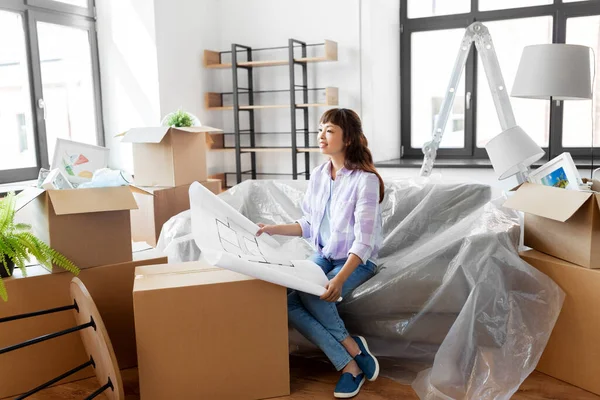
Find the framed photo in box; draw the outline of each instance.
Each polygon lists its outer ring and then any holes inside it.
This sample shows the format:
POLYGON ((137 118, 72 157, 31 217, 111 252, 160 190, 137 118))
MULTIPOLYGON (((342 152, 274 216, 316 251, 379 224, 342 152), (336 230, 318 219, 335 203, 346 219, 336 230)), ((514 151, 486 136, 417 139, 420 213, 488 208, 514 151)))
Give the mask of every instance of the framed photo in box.
POLYGON ((530 173, 529 178, 530 182, 559 188, 563 188, 571 190, 579 190, 582 183, 583 183, 569 152, 565 152, 551 160, 534 171, 530 173))
POLYGON ((57 169, 61 170, 68 181, 77 185, 86 182, 91 181, 93 174, 96 170, 107 167, 109 160, 109 149, 104 147, 77 142, 59 138, 56 144, 51 169, 57 169))

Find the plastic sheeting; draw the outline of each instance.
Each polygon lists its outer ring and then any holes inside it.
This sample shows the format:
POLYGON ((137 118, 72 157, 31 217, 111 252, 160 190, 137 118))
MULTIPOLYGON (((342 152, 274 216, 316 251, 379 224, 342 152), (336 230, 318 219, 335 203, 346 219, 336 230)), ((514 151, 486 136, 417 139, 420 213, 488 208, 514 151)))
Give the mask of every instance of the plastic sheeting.
MULTIPOLYGON (((404 382, 411 382, 420 399, 508 399, 533 370, 542 353, 562 306, 564 295, 555 283, 521 259, 517 252, 520 233, 518 213, 499 206, 504 199, 491 200, 491 187, 478 184, 431 183, 426 181, 405 180, 386 183, 386 194, 382 207, 384 243, 380 253, 377 274, 344 299, 339 309, 350 331, 366 337, 372 351, 381 358, 382 374, 404 382)), ((306 181, 246 181, 220 196, 252 221, 270 224, 289 223, 301 216, 300 206, 306 185, 306 181)), ((199 252, 190 235, 189 213, 182 213, 165 224, 158 246, 168 253, 170 262, 198 260, 199 252)), ((300 238, 274 237, 292 251, 308 256, 312 251, 309 244, 300 238)), ((294 331, 290 336, 291 352, 312 355, 314 347, 294 331)))

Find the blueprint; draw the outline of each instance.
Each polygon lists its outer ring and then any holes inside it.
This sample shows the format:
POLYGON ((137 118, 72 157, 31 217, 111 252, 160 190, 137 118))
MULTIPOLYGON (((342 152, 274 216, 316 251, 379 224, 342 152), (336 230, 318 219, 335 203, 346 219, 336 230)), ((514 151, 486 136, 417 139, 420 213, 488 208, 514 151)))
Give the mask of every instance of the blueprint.
POLYGON ((192 233, 197 246, 201 251, 201 255, 209 264, 234 271, 266 281, 319 296, 325 293, 328 280, 321 268, 310 260, 292 260, 279 250, 279 243, 267 234, 256 236, 259 227, 199 183, 194 181, 189 190, 192 227, 192 233))

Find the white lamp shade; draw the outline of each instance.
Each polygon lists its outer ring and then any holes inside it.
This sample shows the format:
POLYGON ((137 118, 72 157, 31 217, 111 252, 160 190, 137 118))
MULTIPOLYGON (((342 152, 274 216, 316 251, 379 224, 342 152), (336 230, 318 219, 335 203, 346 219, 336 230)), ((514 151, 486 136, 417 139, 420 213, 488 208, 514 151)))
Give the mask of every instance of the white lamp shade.
POLYGON ((557 44, 541 44, 528 46, 524 48, 518 68, 511 95, 515 97, 538 99, 567 100, 592 99, 590 68, 590 54, 589 47, 579 45, 557 44))
POLYGON ((514 126, 491 139, 485 147, 494 169, 500 180, 505 179, 525 169, 539 159, 546 153, 518 126, 514 126))

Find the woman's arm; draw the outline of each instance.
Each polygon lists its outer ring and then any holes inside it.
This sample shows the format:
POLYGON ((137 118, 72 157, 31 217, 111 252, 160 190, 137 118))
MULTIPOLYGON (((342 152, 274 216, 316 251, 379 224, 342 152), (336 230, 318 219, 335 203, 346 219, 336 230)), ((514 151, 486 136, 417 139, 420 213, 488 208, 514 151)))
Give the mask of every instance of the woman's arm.
POLYGON ((354 254, 350 254, 346 262, 338 274, 334 278, 330 280, 326 288, 328 290, 320 298, 323 300, 330 302, 335 302, 341 297, 343 285, 348 278, 361 263, 362 265, 362 260, 354 254))
POLYGON ((266 233, 270 235, 297 236, 302 236, 302 229, 299 223, 286 224, 276 225, 265 225, 259 223, 258 225, 260 228, 256 234, 256 236, 260 236, 261 234, 266 233))
POLYGON ((379 198, 379 181, 376 175, 372 174, 365 175, 365 180, 358 192, 358 197, 354 212, 355 220, 354 231, 355 239, 348 253, 348 259, 338 274, 329 283, 327 287, 327 291, 320 299, 332 302, 337 300, 341 295, 343 285, 348 278, 360 264, 366 263, 370 257, 375 245, 376 237, 376 231, 377 215, 380 211, 379 198))
POLYGON ((295 223, 299 224, 301 231, 300 236, 304 238, 309 239, 311 235, 311 217, 312 209, 311 205, 312 195, 312 186, 314 182, 314 171, 311 177, 301 205, 301 207, 303 214, 295 223))
POLYGON ((379 238, 377 234, 378 230, 377 224, 380 211, 379 194, 379 178, 374 174, 369 173, 364 176, 364 181, 358 191, 357 201, 354 212, 355 221, 354 226, 354 241, 348 252, 349 255, 354 254, 362 260, 362 263, 366 263, 371 256, 376 243, 379 238))

